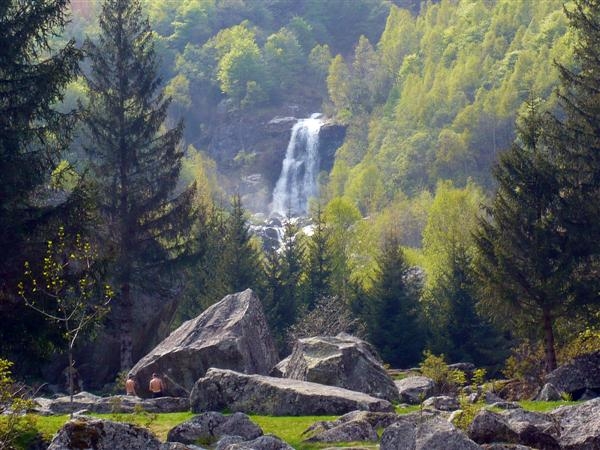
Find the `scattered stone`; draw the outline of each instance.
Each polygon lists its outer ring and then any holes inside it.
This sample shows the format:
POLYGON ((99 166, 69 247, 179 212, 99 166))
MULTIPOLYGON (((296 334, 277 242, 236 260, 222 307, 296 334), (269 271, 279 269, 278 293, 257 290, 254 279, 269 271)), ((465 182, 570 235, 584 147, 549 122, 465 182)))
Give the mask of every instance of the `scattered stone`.
POLYGON ((364 441, 378 441, 378 434, 368 421, 364 420, 352 420, 329 429, 320 433, 316 434, 305 440, 308 442, 341 442, 364 441))
POLYGON ((342 414, 355 410, 363 410, 385 412, 393 412, 393 407, 388 401, 370 396, 366 394, 341 388, 302 381, 257 375, 248 375, 222 369, 210 369, 204 378, 199 379, 193 388, 190 398, 192 412, 196 413, 213 410, 219 411, 227 408, 232 411, 251 412, 260 414, 275 415, 309 415, 342 414))
POLYGON ((496 443, 490 444, 484 444, 480 447, 485 450, 535 450, 528 446, 518 444, 496 443))
POLYGON ((218 441, 222 436, 231 435, 237 435, 241 437, 245 440, 255 439, 263 434, 261 428, 250 420, 248 416, 239 412, 226 416, 218 412, 206 412, 194 417, 187 421, 176 426, 168 432, 167 440, 187 444, 199 442, 205 444, 210 444, 218 441))
POLYGON ((554 385, 550 383, 546 383, 543 387, 540 392, 536 397, 535 400, 542 401, 556 401, 561 400, 561 395, 554 385))
POLYGON ((177 442, 166 442, 161 445, 160 450, 207 450, 202 447, 196 446, 198 445, 189 444, 185 444, 177 442))
POLYGON ((556 450, 560 449, 557 438, 560 434, 560 429, 556 421, 546 414, 526 411, 522 409, 513 409, 497 413, 487 410, 480 410, 468 428, 469 437, 480 444, 498 442, 527 445, 543 450, 556 450))
POLYGON ((265 435, 249 441, 245 441, 238 436, 224 438, 217 443, 215 450, 295 450, 291 446, 286 443, 276 436, 270 435, 265 435))
POLYGON ((452 411, 456 410, 460 408, 460 403, 456 397, 446 396, 438 396, 434 397, 430 397, 422 403, 425 408, 431 408, 442 411, 452 411))
POLYGON ((402 421, 391 425, 385 429, 381 437, 380 450, 479 450, 481 447, 471 440, 460 430, 447 421, 438 417, 436 417, 417 424, 409 422, 402 421))
POLYGON ((546 381, 554 386, 560 392, 565 392, 570 394, 574 400, 578 400, 586 390, 591 390, 596 397, 600 392, 600 350, 593 353, 587 354, 576 358, 570 363, 561 366, 547 375, 546 381))
POLYGON ((341 333, 336 336, 321 336, 299 339, 295 344, 289 359, 284 367, 278 368, 284 377, 304 381, 339 387, 368 394, 372 396, 385 399, 391 402, 399 400, 399 394, 395 384, 384 368, 374 348, 365 341, 345 333, 341 333))
POLYGON ((346 414, 333 421, 320 421, 316 422, 308 428, 302 434, 309 437, 307 440, 314 436, 325 433, 327 431, 355 421, 367 422, 374 430, 385 428, 389 425, 398 421, 400 416, 394 413, 388 413, 364 411, 357 410, 346 414))
POLYGON ((600 398, 596 398, 577 405, 560 407, 550 413, 550 417, 560 422, 560 434, 559 441, 561 448, 571 450, 593 450, 600 449, 600 398))
POLYGON ((419 404, 432 395, 435 387, 435 382, 430 378, 422 376, 411 376, 400 380, 395 380, 395 384, 399 392, 400 398, 402 402, 410 404, 419 404))
POLYGON ((490 407, 494 408, 503 409, 518 409, 522 407, 517 402, 513 402, 499 401, 501 402, 497 402, 490 404, 490 407))
MULTIPOLYGON (((219 302, 210 307, 197 317, 183 324, 136 364, 130 372, 140 380, 149 380, 153 372, 159 373, 163 378, 167 378, 166 393, 175 396, 187 396, 196 381, 211 367, 230 369, 246 373, 267 374, 278 361, 278 355, 265 318, 260 299, 248 288, 242 292, 226 296, 219 302)), ((150 396, 145 382, 140 382, 137 393, 144 397, 150 396)))
POLYGON ((151 433, 146 429, 127 423, 113 422, 108 420, 89 418, 77 418, 66 423, 58 432, 49 445, 48 450, 64 450, 83 449, 106 450, 129 450, 133 449, 156 450, 161 450, 162 443, 151 433))

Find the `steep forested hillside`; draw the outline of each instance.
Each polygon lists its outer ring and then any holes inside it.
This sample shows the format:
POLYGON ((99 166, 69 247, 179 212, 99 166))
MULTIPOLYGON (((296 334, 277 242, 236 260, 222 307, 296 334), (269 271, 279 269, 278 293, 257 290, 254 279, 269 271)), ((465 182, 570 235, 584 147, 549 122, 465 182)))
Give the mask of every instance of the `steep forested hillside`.
POLYGON ((63 340, 50 323, 38 326, 23 303, 19 280, 43 269, 45 246, 51 246, 58 226, 77 242, 81 238, 94 244, 98 275, 117 296, 105 323, 96 323, 102 346, 83 338, 79 348, 83 374, 99 386, 126 369, 177 324, 198 314, 224 295, 250 287, 258 293, 282 353, 302 333, 319 333, 314 316, 329 313, 345 318, 338 331, 362 331, 393 365, 417 365, 424 349, 498 370, 512 344, 518 353, 508 365, 510 377, 540 358, 538 342, 546 341, 547 369, 586 348, 587 336, 600 341, 597 288, 600 231, 596 229, 600 171, 596 164, 598 117, 594 94, 600 75, 597 53, 599 5, 593 0, 431 0, 72 0, 43 0, 57 16, 47 19, 30 3, 11 0, 0 11, 0 23, 17 24, 29 13, 40 19, 31 23, 31 41, 23 47, 13 38, 0 50, 0 107, 19 119, 3 121, 0 161, 6 172, 1 184, 10 201, 0 198, 4 228, 0 308, 5 322, 0 330, 0 357, 14 360, 22 371, 53 359, 49 377, 58 378, 64 365, 55 355, 63 340), (328 133, 327 164, 320 165, 319 196, 308 202, 309 228, 302 221, 273 219, 272 239, 281 243, 279 250, 267 249, 251 231, 249 212, 265 211, 279 174, 291 126, 320 110, 318 140, 328 133), (50 84, 38 83, 29 94, 9 84, 33 68, 43 67, 43 55, 62 54, 60 49, 73 51, 73 58, 50 84), (37 127, 48 122, 50 135, 40 136, 37 127), (119 332, 124 359, 116 360, 119 332), (490 319, 503 310, 500 329, 490 319), (102 371, 85 362, 103 360, 102 371), (555 342, 562 352, 551 354, 555 342), (36 349, 25 356, 23 346, 36 349))

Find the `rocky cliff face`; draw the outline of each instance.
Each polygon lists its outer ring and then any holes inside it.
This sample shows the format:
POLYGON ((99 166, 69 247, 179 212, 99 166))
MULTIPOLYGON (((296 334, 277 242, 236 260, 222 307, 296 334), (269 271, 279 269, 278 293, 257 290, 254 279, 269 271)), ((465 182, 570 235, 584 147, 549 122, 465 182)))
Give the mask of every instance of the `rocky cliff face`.
MULTIPOLYGON (((252 212, 269 213, 268 207, 275 184, 281 172, 282 165, 292 128, 298 119, 308 117, 321 109, 320 100, 305 99, 296 103, 289 103, 273 108, 257 110, 250 113, 234 108, 226 101, 222 102, 217 109, 208 150, 209 155, 216 161, 219 171, 223 176, 225 190, 230 193, 240 193, 244 206, 252 212)), ((345 134, 345 128, 329 120, 323 127, 319 136, 321 160, 320 164, 321 170, 327 171, 331 170, 336 149, 342 144, 345 134)))

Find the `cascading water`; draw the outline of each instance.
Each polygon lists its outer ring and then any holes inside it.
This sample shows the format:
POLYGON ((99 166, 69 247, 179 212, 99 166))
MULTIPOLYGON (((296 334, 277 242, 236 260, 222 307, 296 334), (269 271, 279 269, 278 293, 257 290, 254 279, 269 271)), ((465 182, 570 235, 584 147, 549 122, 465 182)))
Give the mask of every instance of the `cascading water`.
POLYGON ((319 142, 318 135, 323 122, 319 113, 315 113, 309 118, 301 119, 293 126, 290 140, 288 144, 280 176, 273 192, 273 199, 271 213, 284 217, 289 215, 296 216, 306 215, 308 207, 308 200, 318 194, 317 176, 319 172, 319 157, 318 150, 319 142))

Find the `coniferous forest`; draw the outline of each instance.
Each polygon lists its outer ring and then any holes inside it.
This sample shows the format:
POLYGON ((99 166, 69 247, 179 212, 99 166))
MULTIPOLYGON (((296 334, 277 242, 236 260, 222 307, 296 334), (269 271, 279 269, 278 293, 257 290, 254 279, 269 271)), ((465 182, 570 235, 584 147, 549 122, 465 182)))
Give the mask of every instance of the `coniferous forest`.
POLYGON ((367 339, 391 368, 415 367, 428 355, 442 355, 448 363, 471 362, 493 376, 536 380, 577 355, 600 349, 600 3, 596 0, 96 0, 0 1, 0 359, 12 362, 12 375, 29 383, 58 381, 65 367, 76 365, 88 390, 99 390, 128 370, 171 331, 229 294, 251 288, 259 296, 281 356, 288 354, 295 338, 345 331, 367 339), (318 194, 310 198, 305 218, 281 217, 280 245, 274 249, 258 232, 281 169, 285 147, 258 150, 251 141, 224 130, 256 130, 273 118, 291 115, 291 104, 299 111, 320 112, 343 136, 317 174, 318 194), (263 197, 245 191, 244 182, 254 177, 262 181, 263 197), (252 198, 265 198, 263 209, 252 198))

